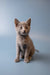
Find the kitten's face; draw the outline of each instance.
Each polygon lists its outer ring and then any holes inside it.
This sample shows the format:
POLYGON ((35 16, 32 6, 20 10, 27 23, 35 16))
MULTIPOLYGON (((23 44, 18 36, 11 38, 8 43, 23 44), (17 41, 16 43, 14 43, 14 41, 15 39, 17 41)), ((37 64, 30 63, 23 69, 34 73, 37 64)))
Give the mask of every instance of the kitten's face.
POLYGON ((21 22, 16 19, 15 20, 15 25, 16 31, 19 35, 26 36, 27 36, 30 30, 30 28, 31 18, 30 18, 25 22, 21 22))

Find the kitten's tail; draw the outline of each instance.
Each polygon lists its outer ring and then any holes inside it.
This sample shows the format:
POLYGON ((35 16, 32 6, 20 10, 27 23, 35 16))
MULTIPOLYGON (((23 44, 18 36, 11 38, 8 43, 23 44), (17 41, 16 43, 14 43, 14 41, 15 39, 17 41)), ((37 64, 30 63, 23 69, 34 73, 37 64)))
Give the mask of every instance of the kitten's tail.
POLYGON ((35 49, 36 52, 39 52, 39 50, 35 49))

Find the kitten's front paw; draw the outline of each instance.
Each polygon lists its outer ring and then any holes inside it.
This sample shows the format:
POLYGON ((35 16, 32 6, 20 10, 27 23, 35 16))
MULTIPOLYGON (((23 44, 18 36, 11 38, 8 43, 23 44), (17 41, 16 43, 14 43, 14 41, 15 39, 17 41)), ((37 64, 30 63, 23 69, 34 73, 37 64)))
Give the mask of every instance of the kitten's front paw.
POLYGON ((19 58, 18 60, 16 57, 15 62, 19 62, 19 58))
POLYGON ((24 59, 25 64, 26 63, 29 63, 29 59, 24 59))

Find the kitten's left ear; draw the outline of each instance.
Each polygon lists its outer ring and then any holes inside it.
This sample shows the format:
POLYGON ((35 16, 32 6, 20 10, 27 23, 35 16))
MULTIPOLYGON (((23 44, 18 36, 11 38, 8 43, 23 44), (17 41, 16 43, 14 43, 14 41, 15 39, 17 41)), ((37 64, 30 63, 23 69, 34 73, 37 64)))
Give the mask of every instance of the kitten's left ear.
POLYGON ((15 23, 15 27, 17 27, 19 22, 21 22, 19 20, 15 18, 14 23, 15 23))
POLYGON ((31 22, 31 18, 29 18, 26 22, 30 27, 31 22))

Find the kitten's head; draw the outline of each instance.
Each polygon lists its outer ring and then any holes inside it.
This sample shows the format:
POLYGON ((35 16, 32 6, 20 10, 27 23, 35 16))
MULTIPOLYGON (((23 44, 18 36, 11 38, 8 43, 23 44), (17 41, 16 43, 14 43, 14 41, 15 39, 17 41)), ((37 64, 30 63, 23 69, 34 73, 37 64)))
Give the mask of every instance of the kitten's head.
POLYGON ((15 19, 15 25, 16 31, 19 35, 23 36, 27 36, 28 35, 30 30, 31 18, 28 19, 28 20, 24 22, 25 21, 21 22, 17 19, 15 19))

